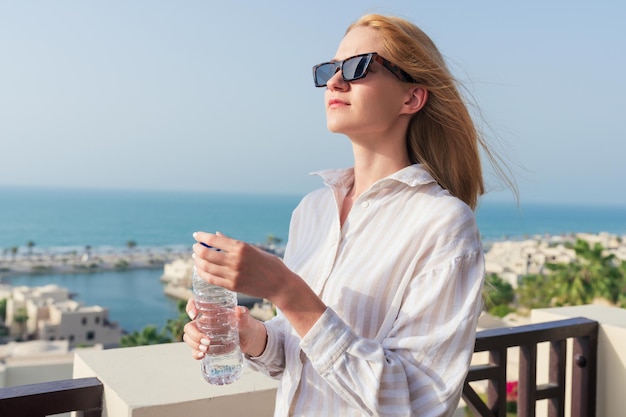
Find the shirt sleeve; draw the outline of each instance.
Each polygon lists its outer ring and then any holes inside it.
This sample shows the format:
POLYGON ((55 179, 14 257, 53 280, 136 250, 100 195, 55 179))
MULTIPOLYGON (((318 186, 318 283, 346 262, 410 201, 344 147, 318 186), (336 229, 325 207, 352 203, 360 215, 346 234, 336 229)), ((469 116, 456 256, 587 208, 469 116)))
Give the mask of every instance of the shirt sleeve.
POLYGON ((449 416, 456 410, 473 351, 476 322, 482 308, 481 293, 484 274, 484 263, 482 251, 474 251, 454 258, 435 268, 417 274, 411 281, 391 330, 382 340, 366 339, 356 333, 329 307, 301 341, 300 346, 316 370, 342 398, 367 415, 406 416, 449 416))
POLYGON ((248 355, 244 355, 247 366, 252 369, 263 373, 273 378, 278 379, 282 376, 285 365, 284 340, 284 318, 281 316, 277 316, 263 323, 266 328, 267 336, 266 348, 260 356, 252 357, 248 355))

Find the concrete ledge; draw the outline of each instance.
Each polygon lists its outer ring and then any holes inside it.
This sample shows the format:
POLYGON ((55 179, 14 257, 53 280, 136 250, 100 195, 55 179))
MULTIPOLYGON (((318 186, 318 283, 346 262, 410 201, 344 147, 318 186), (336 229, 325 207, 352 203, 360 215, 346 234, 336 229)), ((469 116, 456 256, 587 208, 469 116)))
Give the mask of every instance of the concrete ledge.
POLYGON ((279 383, 259 373, 245 368, 241 379, 233 384, 225 386, 214 386, 205 382, 200 373, 200 363, 192 358, 189 348, 183 343, 157 345, 99 351, 77 351, 75 356, 73 377, 78 378, 95 376, 104 384, 104 404, 103 417, 163 417, 177 415, 195 415, 231 417, 244 415, 265 416, 273 416, 276 389, 279 383))

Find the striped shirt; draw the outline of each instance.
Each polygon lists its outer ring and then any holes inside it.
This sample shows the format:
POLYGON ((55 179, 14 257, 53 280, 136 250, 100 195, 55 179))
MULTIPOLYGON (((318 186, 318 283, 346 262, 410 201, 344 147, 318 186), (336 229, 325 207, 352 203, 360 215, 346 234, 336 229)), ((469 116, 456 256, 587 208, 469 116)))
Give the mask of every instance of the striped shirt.
POLYGON ((306 196, 293 213, 284 261, 289 268, 303 278, 327 305, 327 309, 306 335, 301 339, 281 314, 266 323, 268 343, 262 356, 246 359, 249 366, 281 380, 277 394, 275 416, 450 416, 456 409, 473 350, 476 322, 482 306, 481 293, 484 274, 484 259, 474 214, 468 206, 442 189, 418 163, 378 181, 356 199, 344 225, 340 226, 339 207, 354 181, 353 169, 322 171, 318 173, 327 186, 306 196))

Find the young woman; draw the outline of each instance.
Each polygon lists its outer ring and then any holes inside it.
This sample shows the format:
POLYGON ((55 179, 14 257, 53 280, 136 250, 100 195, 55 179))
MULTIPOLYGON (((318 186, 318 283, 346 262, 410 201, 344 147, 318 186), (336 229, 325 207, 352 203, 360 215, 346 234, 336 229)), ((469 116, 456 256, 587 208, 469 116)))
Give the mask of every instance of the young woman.
MULTIPOLYGON (((346 135, 353 145, 354 168, 319 172, 326 186, 307 195, 293 213, 284 262, 248 244, 218 234, 194 233, 195 240, 223 250, 219 253, 196 243, 193 254, 198 272, 207 282, 269 300, 278 308, 279 316, 265 323, 252 319, 244 308, 238 311, 241 346, 251 367, 281 380, 276 399, 276 415, 315 416, 447 416, 455 411, 473 350, 476 321, 480 313, 484 269, 483 254, 473 211, 484 188, 478 149, 483 145, 457 87, 435 45, 420 29, 403 19, 368 14, 349 27, 332 61, 314 67, 315 86, 324 87, 328 130, 346 135)), ((185 328, 185 339, 199 360, 211 342, 203 337, 192 320, 185 328)), ((192 319, 197 312, 191 300, 187 308, 192 319)))

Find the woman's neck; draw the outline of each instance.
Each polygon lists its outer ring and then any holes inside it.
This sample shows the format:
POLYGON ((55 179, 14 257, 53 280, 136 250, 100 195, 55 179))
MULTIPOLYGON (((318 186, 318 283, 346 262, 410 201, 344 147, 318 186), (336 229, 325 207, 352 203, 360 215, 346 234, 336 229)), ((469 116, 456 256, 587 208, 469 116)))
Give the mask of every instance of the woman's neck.
POLYGON ((354 182, 352 188, 349 193, 355 199, 379 180, 388 176, 410 165, 410 161, 406 152, 399 152, 383 154, 379 153, 361 152, 355 152, 354 165, 354 182))
POLYGON ((354 178, 354 182, 351 188, 347 192, 341 204, 340 211, 340 224, 342 227, 352 207, 355 200, 364 192, 372 186, 375 182, 392 174, 411 164, 410 163, 407 156, 406 160, 398 159, 374 158, 368 161, 355 157, 354 178))

